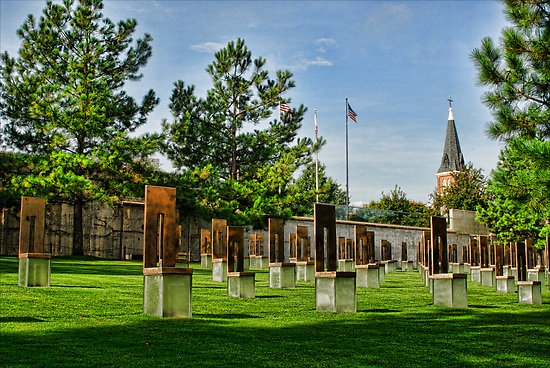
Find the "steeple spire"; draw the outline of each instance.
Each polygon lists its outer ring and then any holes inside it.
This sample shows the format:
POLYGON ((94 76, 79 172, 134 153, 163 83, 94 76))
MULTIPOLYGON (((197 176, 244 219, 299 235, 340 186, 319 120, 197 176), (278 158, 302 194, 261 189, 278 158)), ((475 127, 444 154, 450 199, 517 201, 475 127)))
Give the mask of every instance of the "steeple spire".
POLYGON ((463 155, 461 150, 453 114, 452 105, 453 100, 449 97, 448 99, 449 103, 449 114, 445 142, 441 164, 438 171, 438 174, 443 173, 461 171, 465 165, 463 155))

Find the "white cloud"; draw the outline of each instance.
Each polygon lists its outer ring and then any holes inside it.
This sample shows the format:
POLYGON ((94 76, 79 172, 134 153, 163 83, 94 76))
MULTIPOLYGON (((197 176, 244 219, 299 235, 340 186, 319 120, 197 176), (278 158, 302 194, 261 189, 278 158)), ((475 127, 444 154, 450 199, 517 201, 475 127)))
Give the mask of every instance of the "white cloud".
POLYGON ((333 64, 333 62, 324 58, 320 56, 318 56, 313 60, 309 60, 305 62, 306 65, 317 66, 332 66, 333 64))
POLYGON ((227 46, 227 44, 215 42, 206 42, 198 44, 192 45, 191 44, 191 49, 195 51, 197 51, 201 53, 214 53, 227 46))

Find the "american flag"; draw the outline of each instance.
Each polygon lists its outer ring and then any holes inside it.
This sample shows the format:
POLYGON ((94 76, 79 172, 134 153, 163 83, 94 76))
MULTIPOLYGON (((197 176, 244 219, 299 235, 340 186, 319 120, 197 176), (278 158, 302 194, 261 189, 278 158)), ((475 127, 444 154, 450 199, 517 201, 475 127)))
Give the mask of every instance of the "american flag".
POLYGON ((357 115, 348 103, 347 108, 348 106, 348 115, 351 120, 356 123, 357 123, 356 116, 357 118, 357 115))
POLYGON ((285 113, 289 111, 290 109, 289 105, 285 104, 280 104, 279 107, 281 112, 285 113))

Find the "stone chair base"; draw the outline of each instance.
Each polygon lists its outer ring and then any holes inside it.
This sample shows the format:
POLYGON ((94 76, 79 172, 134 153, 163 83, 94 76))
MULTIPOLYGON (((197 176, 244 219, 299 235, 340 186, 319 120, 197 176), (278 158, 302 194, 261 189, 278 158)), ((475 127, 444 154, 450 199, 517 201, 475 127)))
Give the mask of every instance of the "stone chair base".
POLYGON ((192 278, 193 268, 171 267, 155 267, 153 268, 143 268, 144 280, 144 305, 143 310, 145 314, 152 315, 159 317, 192 318, 192 278))
POLYGON ((402 261, 401 264, 401 270, 405 272, 412 272, 413 270, 413 262, 411 261, 402 261))
POLYGON ((541 287, 541 281, 517 281, 518 289, 518 299, 519 303, 522 303, 538 305, 542 304, 541 287))
POLYGON ((366 265, 356 265, 356 286, 360 287, 375 288, 380 288, 379 275, 380 269, 377 264, 368 264, 366 265))
POLYGON ((228 295, 233 297, 242 298, 255 298, 255 273, 251 272, 227 272, 228 290, 228 295))
POLYGON ((496 283, 495 282, 495 270, 492 268, 481 268, 480 270, 481 284, 482 286, 486 286, 495 287, 496 283))
POLYGON ((212 279, 213 281, 222 282, 226 282, 227 280, 227 261, 226 261, 221 258, 217 258, 212 260, 212 279))
POLYGON ((313 261, 297 261, 296 264, 296 280, 299 281, 310 282, 314 282, 315 280, 315 266, 313 261))
POLYGON ((315 272, 316 294, 316 310, 321 311, 326 311, 339 313, 346 312, 356 312, 356 276, 355 272, 342 272, 331 271, 327 272, 315 272))
POLYGON ((207 268, 210 269, 212 268, 212 255, 210 254, 201 254, 201 267, 207 268))
POLYGON ((50 287, 51 271, 51 254, 41 253, 21 253, 19 256, 18 279, 18 286, 25 287, 50 287))
POLYGON ((296 288, 296 263, 278 262, 274 263, 269 263, 269 282, 271 288, 296 288))
POLYGON ((433 304, 455 308, 468 308, 467 287, 467 274, 436 274, 429 277, 433 282, 433 304))
POLYGON ((496 288, 497 292, 506 293, 515 293, 515 278, 512 276, 496 276, 496 288))

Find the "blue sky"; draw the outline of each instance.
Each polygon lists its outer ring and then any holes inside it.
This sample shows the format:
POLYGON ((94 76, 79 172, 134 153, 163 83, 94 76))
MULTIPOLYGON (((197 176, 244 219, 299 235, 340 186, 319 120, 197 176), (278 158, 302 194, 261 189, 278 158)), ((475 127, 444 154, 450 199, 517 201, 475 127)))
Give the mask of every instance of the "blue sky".
MULTIPOLYGON (((426 202, 436 186, 435 175, 440 165, 448 115, 448 97, 452 95, 454 116, 465 160, 488 176, 497 163, 500 143, 488 139, 485 134, 486 123, 492 120, 490 112, 480 101, 485 88, 476 83, 475 69, 468 56, 486 35, 498 40, 505 22, 502 3, 490 1, 192 1, 167 0, 145 1, 105 0, 104 15, 114 21, 134 17, 138 22, 135 40, 147 32, 153 36, 153 56, 143 71, 144 77, 140 82, 127 84, 126 89, 139 100, 151 87, 162 101, 140 132, 159 132, 162 119, 172 119, 167 106, 175 80, 196 85, 197 94, 203 97, 212 84, 204 68, 214 60, 214 53, 232 40, 243 38, 255 57, 265 57, 271 76, 279 69, 288 69, 293 73, 296 87, 284 97, 292 98, 291 106, 304 105, 308 108, 300 135, 314 137, 314 109, 317 109, 319 132, 328 142, 319 155, 320 161, 327 166, 327 173, 345 188, 345 97, 357 114, 357 124, 349 123, 349 179, 351 202, 367 202, 378 199, 398 184, 411 200, 426 202)), ((30 0, 0 0, 0 49, 15 57, 20 44, 15 32, 30 13, 40 15, 46 1, 30 0)), ((163 159, 163 168, 170 170, 170 164, 163 159)))

